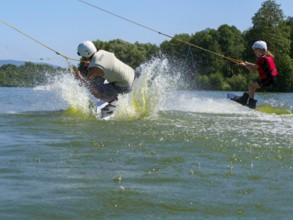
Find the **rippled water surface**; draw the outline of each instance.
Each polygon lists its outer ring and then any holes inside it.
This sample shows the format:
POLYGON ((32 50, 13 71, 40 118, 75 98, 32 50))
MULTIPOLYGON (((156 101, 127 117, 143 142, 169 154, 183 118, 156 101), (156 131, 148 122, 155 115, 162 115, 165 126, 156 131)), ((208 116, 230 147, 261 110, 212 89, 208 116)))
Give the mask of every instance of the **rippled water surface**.
MULTIPOLYGON (((227 99, 225 92, 174 91, 158 103, 152 99, 143 109, 137 107, 131 112, 124 112, 129 103, 121 98, 115 117, 108 121, 102 121, 91 113, 78 109, 68 107, 70 99, 63 90, 51 88, 0 88, 1 107, 0 112, 0 219, 291 219, 293 211, 293 119, 291 115, 268 114, 243 107, 227 99), (146 111, 150 112, 138 115, 135 111, 146 111), (157 110, 151 111, 153 105, 157 110)), ((258 93, 258 104, 270 102, 292 109, 293 94, 268 94, 258 93)), ((141 107, 143 103, 132 98, 141 107)), ((78 98, 78 103, 84 102, 78 98)))

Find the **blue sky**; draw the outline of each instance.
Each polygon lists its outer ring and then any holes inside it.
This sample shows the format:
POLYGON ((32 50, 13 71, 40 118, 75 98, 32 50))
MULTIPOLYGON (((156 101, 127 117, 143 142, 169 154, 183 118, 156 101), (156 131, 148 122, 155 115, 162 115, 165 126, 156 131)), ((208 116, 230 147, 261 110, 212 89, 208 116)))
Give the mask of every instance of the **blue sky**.
MULTIPOLYGON (((98 10, 82 3, 78 0, 0 0, 0 18, 44 44, 69 57, 77 59, 80 58, 76 54, 77 45, 84 40, 98 40, 107 41, 118 38, 130 42, 153 43, 158 45, 165 40, 169 40, 169 38, 145 29, 98 10)), ((264 0, 183 0, 179 1, 171 0, 85 0, 90 3, 146 26, 172 36, 176 34, 186 33, 191 34, 209 28, 217 29, 221 24, 235 25, 238 29, 242 31, 246 30, 252 26, 251 19, 261 6, 264 0)), ((65 67, 67 64, 65 59, 0 22, 0 60, 12 59, 16 60, 37 62, 41 61, 65 67)), ((280 4, 285 16, 293 16, 293 0, 277 0, 276 2, 280 4)))

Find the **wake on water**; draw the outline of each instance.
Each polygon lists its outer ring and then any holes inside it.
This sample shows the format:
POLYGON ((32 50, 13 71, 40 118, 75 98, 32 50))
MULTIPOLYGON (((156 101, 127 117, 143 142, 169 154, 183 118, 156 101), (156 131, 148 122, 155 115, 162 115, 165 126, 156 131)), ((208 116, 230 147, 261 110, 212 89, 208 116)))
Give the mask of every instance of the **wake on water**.
MULTIPOLYGON (((143 64, 139 67, 140 77, 136 79, 133 85, 133 89, 131 93, 118 96, 118 102, 114 118, 112 119, 121 119, 126 120, 140 118, 156 118, 158 111, 177 111, 203 113, 230 114, 251 114, 251 110, 245 108, 222 97, 215 99, 214 94, 210 97, 204 92, 200 92, 192 93, 180 90, 184 84, 183 69, 174 68, 166 58, 154 58, 148 62, 143 64)), ((72 73, 69 72, 56 76, 45 86, 41 88, 52 91, 59 95, 66 103, 68 107, 65 112, 72 112, 85 115, 96 115, 93 110, 93 103, 97 103, 97 99, 91 95, 88 89, 77 80, 74 77, 72 73)))

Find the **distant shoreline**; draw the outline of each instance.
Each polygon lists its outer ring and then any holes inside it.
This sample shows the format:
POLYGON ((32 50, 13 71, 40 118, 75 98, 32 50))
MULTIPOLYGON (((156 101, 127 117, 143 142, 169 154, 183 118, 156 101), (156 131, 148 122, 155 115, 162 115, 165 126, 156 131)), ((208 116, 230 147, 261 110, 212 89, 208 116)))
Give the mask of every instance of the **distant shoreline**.
POLYGON ((9 59, 7 60, 0 60, 0 67, 7 64, 11 64, 16 66, 20 66, 26 64, 24 63, 30 62, 34 64, 48 65, 56 68, 61 67, 59 66, 48 63, 40 62, 23 61, 13 60, 9 59))

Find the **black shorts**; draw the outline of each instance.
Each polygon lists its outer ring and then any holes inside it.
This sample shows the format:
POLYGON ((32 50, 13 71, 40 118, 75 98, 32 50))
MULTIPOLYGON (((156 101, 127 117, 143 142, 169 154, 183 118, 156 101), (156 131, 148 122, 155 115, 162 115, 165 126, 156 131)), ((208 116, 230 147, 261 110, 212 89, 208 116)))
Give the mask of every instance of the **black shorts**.
POLYGON ((259 80, 258 83, 261 88, 266 87, 270 87, 274 85, 276 80, 276 77, 272 77, 274 78, 271 78, 263 80, 259 80))

